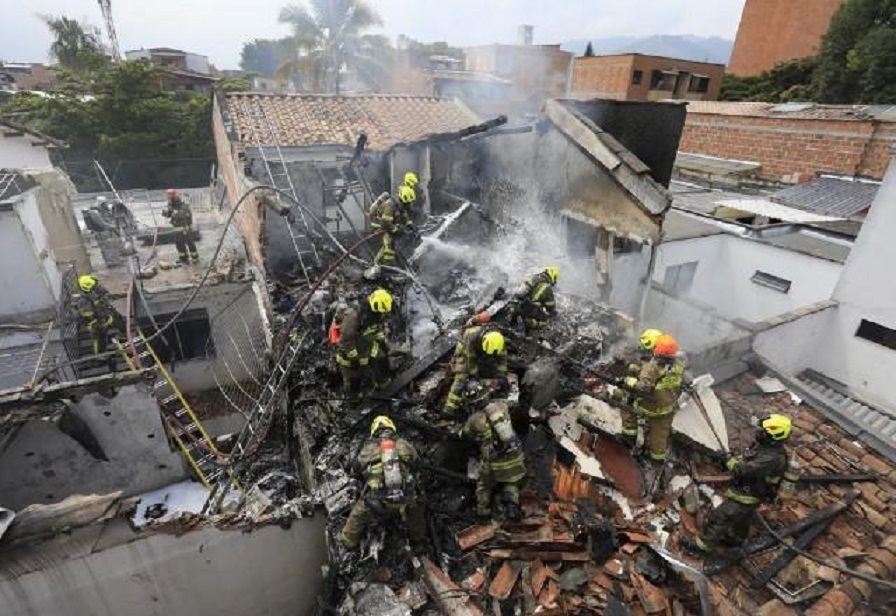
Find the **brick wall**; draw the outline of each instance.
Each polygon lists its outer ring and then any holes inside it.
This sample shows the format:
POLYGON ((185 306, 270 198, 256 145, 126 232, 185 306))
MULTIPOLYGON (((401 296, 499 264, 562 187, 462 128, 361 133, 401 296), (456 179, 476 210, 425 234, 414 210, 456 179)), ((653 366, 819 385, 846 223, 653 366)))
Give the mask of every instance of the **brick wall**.
POLYGON ((742 76, 755 75, 772 68, 775 64, 786 60, 816 55, 823 35, 827 31, 831 18, 844 0, 746 0, 728 69, 731 74, 742 76))
POLYGON ((601 98, 625 99, 632 77, 633 56, 629 55, 623 56, 611 56, 577 57, 574 61, 571 90, 578 93, 599 93, 601 98))
POLYGON ((717 100, 724 71, 724 65, 637 54, 577 57, 574 61, 570 91, 580 94, 592 94, 602 98, 641 101, 675 98, 698 100, 717 100), (681 72, 677 90, 650 90, 653 70, 681 72), (709 77, 707 92, 690 91, 691 82, 697 75, 709 77), (640 83, 633 83, 634 70, 641 71, 640 83))
POLYGON ((864 120, 789 119, 689 112, 678 151, 761 163, 758 178, 787 182, 804 181, 821 172, 869 176, 881 180, 889 161, 888 148, 896 142, 896 123, 881 123, 864 120))

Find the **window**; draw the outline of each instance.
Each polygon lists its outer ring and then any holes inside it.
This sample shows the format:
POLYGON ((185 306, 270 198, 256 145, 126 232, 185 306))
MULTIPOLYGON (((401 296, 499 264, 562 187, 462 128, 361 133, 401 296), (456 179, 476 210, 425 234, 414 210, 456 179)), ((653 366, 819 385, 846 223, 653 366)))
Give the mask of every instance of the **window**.
POLYGON ((630 238, 619 236, 614 236, 613 254, 621 254, 636 253, 641 251, 642 244, 630 238))
MULTIPOLYGON (((152 346, 163 363, 193 359, 204 359, 216 356, 211 334, 207 309, 186 310, 178 319, 173 326, 165 331, 160 338, 152 342, 152 346)), ((147 337, 151 336, 157 331, 148 317, 140 317, 137 324, 147 337)), ((174 317, 176 313, 154 315, 155 322, 162 328, 174 317)))
POLYGON ((570 217, 566 217, 567 246, 570 256, 578 258, 593 258, 597 245, 598 228, 570 217))
POLYGON ((675 86, 677 73, 670 71, 652 70, 651 75, 650 90, 673 91, 675 86))
POLYGON ((896 330, 884 326, 874 322, 862 319, 856 332, 856 336, 889 348, 896 351, 896 330))
POLYGON ((690 79, 688 91, 696 93, 704 93, 708 92, 710 80, 710 78, 706 76, 696 75, 692 75, 690 79))
POLYGON ((670 292, 677 295, 685 293, 691 288, 698 262, 688 262, 677 265, 667 267, 664 275, 663 286, 670 292))
POLYGON ((757 270, 751 278, 751 281, 757 284, 777 291, 785 294, 789 292, 792 282, 790 281, 768 273, 757 270))
POLYGON ((641 85, 643 78, 643 70, 634 70, 632 76, 632 85, 641 85))

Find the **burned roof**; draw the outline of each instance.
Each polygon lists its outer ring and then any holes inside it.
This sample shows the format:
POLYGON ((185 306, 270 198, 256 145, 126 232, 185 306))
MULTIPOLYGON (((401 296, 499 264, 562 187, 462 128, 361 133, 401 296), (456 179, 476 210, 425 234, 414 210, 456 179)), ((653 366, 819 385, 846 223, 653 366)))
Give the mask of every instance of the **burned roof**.
POLYGON ((842 218, 850 218, 856 216, 863 216, 871 206, 881 182, 829 176, 822 176, 808 182, 780 190, 770 195, 770 199, 779 203, 814 213, 842 218))
POLYGON ((354 146, 361 132, 367 135, 369 149, 384 151, 399 143, 415 141, 434 134, 457 131, 480 122, 480 118, 460 101, 433 97, 398 95, 371 95, 353 96, 298 94, 233 93, 226 95, 226 102, 243 146, 273 145, 259 142, 259 135, 271 135, 265 123, 262 131, 253 127, 253 123, 270 121, 280 146, 293 146, 300 147, 325 145, 354 146))

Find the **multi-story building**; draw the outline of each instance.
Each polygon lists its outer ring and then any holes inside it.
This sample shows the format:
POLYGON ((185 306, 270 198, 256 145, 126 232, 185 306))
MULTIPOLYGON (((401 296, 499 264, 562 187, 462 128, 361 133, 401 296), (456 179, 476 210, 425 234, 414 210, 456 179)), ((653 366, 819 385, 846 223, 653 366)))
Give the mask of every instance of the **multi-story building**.
POLYGON ((724 71, 724 65, 631 53, 576 58, 573 65, 571 91, 578 96, 582 95, 620 100, 649 101, 665 99, 717 100, 724 71))
POLYGON ((844 0, 746 0, 735 41, 728 69, 730 73, 739 76, 757 75, 784 61, 813 56, 819 52, 822 37, 826 32, 833 16, 844 0))
POLYGON ((135 60, 144 59, 149 60, 152 64, 165 70, 167 77, 164 84, 166 89, 181 90, 209 91, 215 80, 212 76, 210 63, 207 56, 169 48, 152 48, 126 51, 125 55, 128 60, 135 60))

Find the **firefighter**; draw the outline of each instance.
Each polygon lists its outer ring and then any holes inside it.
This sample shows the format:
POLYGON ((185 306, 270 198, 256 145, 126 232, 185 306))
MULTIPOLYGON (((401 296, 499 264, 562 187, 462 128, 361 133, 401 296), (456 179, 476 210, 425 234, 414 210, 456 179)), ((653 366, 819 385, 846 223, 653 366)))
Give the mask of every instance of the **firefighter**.
POLYGON ((346 393, 354 395, 360 393, 369 381, 373 381, 374 387, 380 388, 388 384, 389 377, 388 364, 388 350, 385 322, 391 312, 393 303, 392 295, 384 289, 380 288, 375 290, 363 301, 356 306, 347 306, 337 311, 334 321, 335 329, 339 332, 338 338, 333 340, 338 346, 336 360, 342 374, 343 388, 346 393))
POLYGON ((461 436, 474 440, 479 447, 479 469, 476 487, 477 515, 485 520, 492 517, 492 502, 496 497, 503 502, 505 516, 512 520, 519 520, 521 515, 519 499, 520 495, 520 487, 526 475, 525 460, 520 440, 514 431, 511 422, 508 405, 505 401, 492 401, 482 410, 475 411, 470 416, 461 431, 461 436))
POLYGON ((395 260, 395 237, 406 231, 413 231, 414 227, 409 215, 409 209, 416 199, 416 194, 413 188, 403 184, 399 187, 395 197, 384 191, 368 209, 368 214, 372 229, 382 231, 382 239, 381 248, 374 258, 375 265, 392 265, 395 260))
POLYGON ((404 173, 403 184, 414 191, 414 201, 408 205, 408 208, 411 212, 415 210, 423 211, 424 195, 422 191, 418 189, 419 179, 418 175, 412 171, 404 173))
POLYGON ((616 387, 612 395, 612 399, 624 405, 621 412, 622 420, 622 440, 632 448, 635 444, 638 430, 637 415, 631 408, 627 408, 632 404, 633 392, 626 384, 638 382, 629 380, 633 376, 636 380, 642 369, 653 357, 653 352, 657 339, 664 333, 656 328, 647 328, 640 333, 636 347, 623 355, 625 363, 624 376, 614 383, 616 387))
POLYGON ((163 216, 170 218, 171 224, 174 228, 176 248, 179 256, 178 261, 187 265, 191 259, 196 263, 200 260, 195 243, 192 238, 193 232, 193 219, 190 207, 179 196, 175 189, 167 189, 168 207, 162 212, 163 216))
POLYGON ((80 293, 76 298, 76 304, 79 326, 88 333, 91 339, 91 349, 94 355, 99 355, 106 350, 109 339, 119 334, 121 329, 120 319, 118 313, 111 304, 107 290, 100 285, 95 277, 89 274, 85 274, 78 277, 77 281, 80 293))
POLYGON ((396 519, 402 521, 407 530, 412 546, 418 547, 423 545, 425 540, 425 523, 422 510, 416 495, 416 484, 411 468, 417 459, 417 452, 408 441, 397 436, 395 423, 388 416, 378 416, 371 423, 370 438, 364 445, 356 461, 356 470, 363 474, 365 483, 361 496, 354 505, 342 529, 341 540, 345 547, 351 550, 357 549, 368 527, 374 522, 396 519))
POLYGON ((462 401, 462 393, 467 382, 470 378, 485 379, 500 379, 501 389, 509 387, 507 379, 508 369, 504 335, 488 325, 475 325, 466 329, 456 346, 452 362, 453 381, 443 409, 444 414, 452 415, 456 412, 462 401))
POLYGON ((757 427, 754 444, 745 453, 741 460, 726 452, 717 453, 717 460, 733 474, 732 483, 724 494, 724 502, 710 513, 701 531, 692 539, 684 536, 680 542, 683 548, 693 553, 703 553, 740 546, 748 537, 755 512, 761 504, 773 501, 777 495, 780 484, 788 466, 788 456, 785 445, 791 434, 792 422, 788 416, 781 414, 769 414, 762 419, 757 427))
MULTIPOLYGON (((679 347, 676 339, 666 333, 656 337, 653 350, 653 357, 642 366, 638 376, 625 377, 624 386, 633 392, 633 405, 635 412, 646 418, 646 431, 647 452, 651 461, 661 463, 666 460, 668 442, 675 412, 678 407, 678 400, 685 380, 685 364, 677 358, 679 347)), ((627 421, 627 430, 631 430, 634 416, 629 414, 627 421)))
POLYGON ((530 277, 522 283, 512 299, 511 319, 518 317, 522 319, 527 333, 532 333, 544 327, 549 318, 556 315, 556 304, 553 290, 559 279, 559 268, 555 266, 549 266, 530 277))

